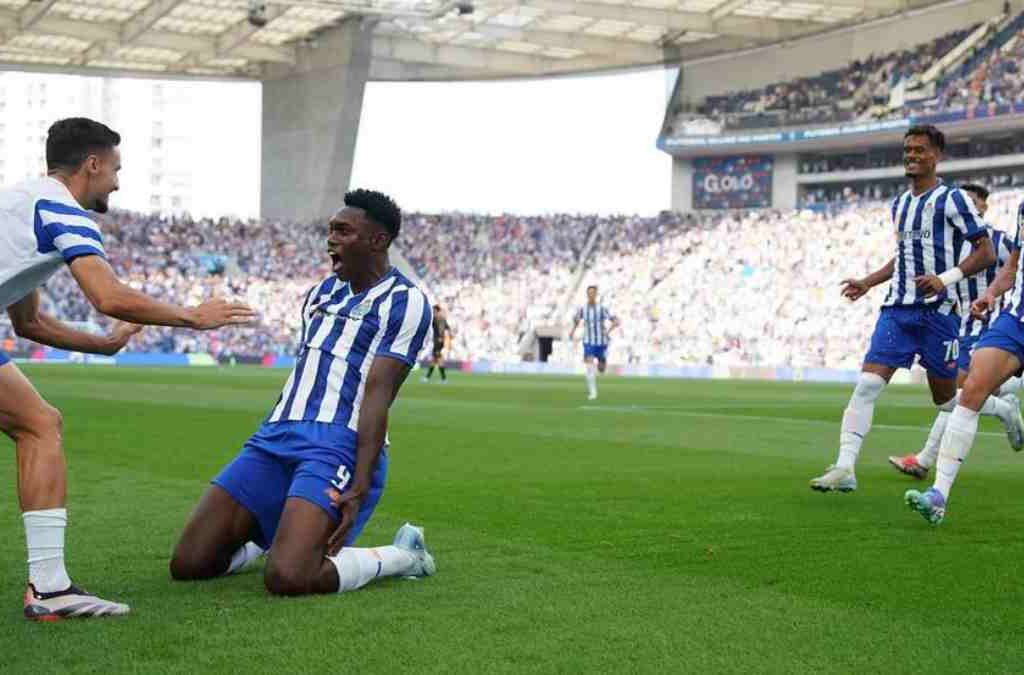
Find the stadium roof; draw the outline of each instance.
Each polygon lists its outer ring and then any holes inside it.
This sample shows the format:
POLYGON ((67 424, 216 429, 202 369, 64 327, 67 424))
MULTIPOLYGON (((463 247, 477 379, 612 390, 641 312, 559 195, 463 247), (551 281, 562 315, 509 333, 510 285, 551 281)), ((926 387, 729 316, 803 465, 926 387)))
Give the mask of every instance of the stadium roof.
POLYGON ((273 63, 276 71, 297 63, 303 49, 316 49, 318 33, 351 16, 372 17, 376 22, 371 77, 378 79, 452 79, 540 75, 672 62, 783 41, 936 3, 940 0, 0 0, 0 67, 209 76, 259 77, 273 63))

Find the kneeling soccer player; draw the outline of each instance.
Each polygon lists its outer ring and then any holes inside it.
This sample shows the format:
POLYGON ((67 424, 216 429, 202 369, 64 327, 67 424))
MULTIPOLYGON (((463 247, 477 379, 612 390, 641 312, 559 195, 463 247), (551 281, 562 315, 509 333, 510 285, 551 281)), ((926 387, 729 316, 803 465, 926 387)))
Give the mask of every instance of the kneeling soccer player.
POLYGON ((425 547, 422 530, 407 524, 400 528, 392 546, 350 549, 381 497, 387 470, 387 413, 423 344, 431 322, 431 308, 422 292, 388 263, 388 248, 400 231, 401 212, 392 200, 379 192, 356 190, 345 195, 345 207, 330 220, 327 247, 334 275, 310 289, 302 306, 302 331, 300 356, 274 409, 259 430, 248 441, 239 455, 214 479, 185 526, 170 563, 171 576, 178 580, 206 579, 238 571, 270 549, 264 580, 268 592, 284 595, 342 592, 356 589, 381 576, 428 576, 436 569, 425 547))

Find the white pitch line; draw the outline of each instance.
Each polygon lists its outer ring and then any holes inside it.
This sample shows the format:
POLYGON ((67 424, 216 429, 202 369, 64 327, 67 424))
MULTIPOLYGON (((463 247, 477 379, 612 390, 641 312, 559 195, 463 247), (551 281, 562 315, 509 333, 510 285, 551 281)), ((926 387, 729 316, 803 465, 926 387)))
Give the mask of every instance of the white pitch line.
MULTIPOLYGON (((634 405, 628 406, 612 406, 582 405, 577 408, 586 411, 593 411, 616 412, 650 414, 663 414, 687 417, 710 417, 756 421, 775 422, 782 421, 817 426, 825 425, 839 428, 838 422, 777 416, 762 416, 690 411, 676 409, 665 407, 655 407, 634 405)), ((930 428, 908 425, 873 424, 871 428, 876 429, 926 431, 930 428)), ((976 435, 1000 437, 1005 437, 1004 433, 979 431, 976 435)))

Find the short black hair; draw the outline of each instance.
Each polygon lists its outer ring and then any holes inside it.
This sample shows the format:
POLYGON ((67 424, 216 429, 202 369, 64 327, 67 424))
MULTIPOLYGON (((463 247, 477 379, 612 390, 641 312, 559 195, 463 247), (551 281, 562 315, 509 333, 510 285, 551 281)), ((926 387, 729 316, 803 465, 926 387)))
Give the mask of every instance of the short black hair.
POLYGON ((961 190, 974 194, 983 200, 988 198, 991 192, 985 187, 979 184, 973 183, 967 183, 959 186, 961 190))
POLYGON ((398 237, 401 226, 401 210, 392 198, 379 191, 360 189, 356 189, 346 193, 344 197, 345 206, 362 209, 366 214, 368 218, 386 229, 390 236, 392 241, 398 237))
POLYGON ((48 170, 62 169, 72 171, 77 170, 89 155, 101 151, 109 150, 119 145, 121 141, 120 135, 102 123, 83 117, 75 117, 58 120, 49 127, 46 145, 46 158, 48 170))
POLYGON ((433 306, 433 310, 436 312, 441 310, 441 306, 442 305, 436 304, 434 305, 433 306))
POLYGON ((935 126, 929 124, 911 126, 904 135, 904 139, 911 136, 926 136, 932 146, 941 152, 945 150, 945 138, 944 133, 935 126))
POLYGON ((598 289, 597 285, 590 285, 585 289, 588 291, 592 289, 596 290, 594 291, 598 290, 598 289))

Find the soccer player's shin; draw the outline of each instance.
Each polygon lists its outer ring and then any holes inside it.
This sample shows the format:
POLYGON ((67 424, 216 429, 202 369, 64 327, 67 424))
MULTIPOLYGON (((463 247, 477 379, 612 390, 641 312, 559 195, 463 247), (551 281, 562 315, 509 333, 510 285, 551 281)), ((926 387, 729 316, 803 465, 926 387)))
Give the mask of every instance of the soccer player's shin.
POLYGON ((1006 380, 997 392, 999 396, 1004 396, 1008 394, 1015 394, 1022 390, 1022 377, 1014 376, 1006 380))
POLYGON ((874 373, 862 372, 843 416, 840 439, 839 455, 836 464, 839 468, 852 469, 856 462, 862 444, 871 427, 875 403, 886 385, 885 379, 874 373))
POLYGON ((386 546, 375 548, 345 548, 336 555, 328 558, 336 566, 339 582, 338 593, 359 589, 374 579, 380 577, 398 576, 410 572, 414 563, 414 554, 394 546, 386 546))
POLYGON ((936 468, 935 489, 942 494, 943 498, 947 498, 962 463, 968 454, 974 441, 978 425, 979 413, 962 406, 958 406, 951 415, 941 443, 936 468))
POLYGON ((596 382, 597 376, 597 365, 593 360, 586 363, 586 380, 588 391, 590 398, 596 398, 597 394, 597 386, 596 382))
POLYGON ((926 469, 931 468, 935 463, 938 456, 940 445, 948 423, 951 412, 940 411, 934 422, 924 447, 916 456, 917 463, 926 469))
POLYGON ((64 545, 67 517, 65 508, 54 508, 45 510, 29 511, 22 514, 28 551, 29 581, 40 593, 50 593, 67 589, 72 584, 64 566, 64 545))

